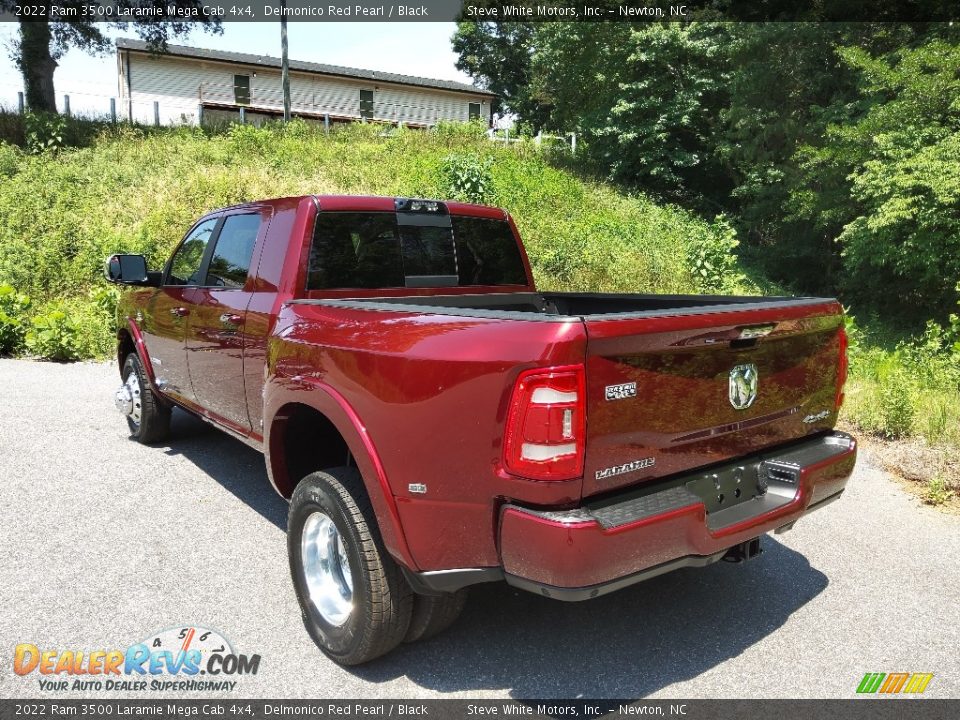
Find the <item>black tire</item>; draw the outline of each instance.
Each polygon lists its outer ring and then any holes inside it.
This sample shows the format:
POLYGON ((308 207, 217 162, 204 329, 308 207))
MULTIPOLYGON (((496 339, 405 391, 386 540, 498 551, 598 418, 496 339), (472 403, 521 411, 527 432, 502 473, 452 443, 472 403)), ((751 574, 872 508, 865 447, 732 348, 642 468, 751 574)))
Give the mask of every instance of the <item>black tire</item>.
POLYGON ((140 420, 138 424, 131 416, 126 417, 130 431, 132 437, 141 443, 148 444, 159 442, 166 439, 169 434, 171 415, 171 408, 154 395, 141 363, 136 353, 130 353, 125 360, 122 372, 122 381, 126 383, 131 374, 135 374, 139 383, 139 398, 135 397, 134 402, 139 403, 140 413, 140 420))
POLYGON ((430 638, 442 632, 451 626, 459 617, 465 605, 468 592, 466 588, 455 593, 439 595, 414 595, 412 618, 404 642, 408 643, 430 638))
POLYGON ((388 653, 402 642, 409 627, 412 608, 412 593, 398 566, 385 550, 371 505, 360 476, 354 469, 342 467, 311 473, 298 484, 291 499, 288 518, 288 552, 292 578, 305 626, 313 639, 326 654, 342 665, 358 665, 388 653), (352 580, 352 608, 344 621, 337 626, 326 619, 310 598, 302 554, 304 528, 309 518, 319 512, 331 519, 343 544, 352 580))

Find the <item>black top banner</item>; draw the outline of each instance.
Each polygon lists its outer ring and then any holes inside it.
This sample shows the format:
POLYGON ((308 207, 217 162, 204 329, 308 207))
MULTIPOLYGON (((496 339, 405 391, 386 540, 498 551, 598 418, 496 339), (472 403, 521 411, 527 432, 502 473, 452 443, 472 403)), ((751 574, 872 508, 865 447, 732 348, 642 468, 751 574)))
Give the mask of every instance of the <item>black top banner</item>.
POLYGON ((494 22, 545 22, 568 21, 608 22, 647 22, 711 20, 725 20, 745 22, 920 22, 957 20, 960 15, 960 3, 954 0, 627 0, 554 0, 519 2, 500 0, 409 0, 405 2, 391 2, 387 0, 226 0, 210 2, 201 0, 0 0, 0 21, 89 23, 94 22, 231 22, 285 20, 289 22, 449 22, 459 20, 494 22))

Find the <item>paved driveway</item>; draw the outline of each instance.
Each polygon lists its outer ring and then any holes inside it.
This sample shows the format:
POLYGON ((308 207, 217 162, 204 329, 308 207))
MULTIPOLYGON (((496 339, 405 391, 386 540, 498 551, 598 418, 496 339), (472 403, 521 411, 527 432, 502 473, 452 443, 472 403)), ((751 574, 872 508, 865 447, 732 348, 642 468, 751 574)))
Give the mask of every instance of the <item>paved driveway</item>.
POLYGON ((233 697, 425 698, 440 695, 474 697, 851 697, 864 672, 934 672, 927 696, 960 698, 960 519, 923 507, 863 457, 846 496, 783 535, 765 539, 766 553, 751 563, 683 570, 590 602, 570 605, 515 591, 502 584, 477 587, 459 624, 435 640, 404 647, 382 660, 358 669, 339 669, 317 650, 303 629, 288 575, 285 541, 285 504, 268 486, 261 455, 180 412, 175 418, 173 438, 164 446, 143 447, 127 439, 125 423, 112 407, 116 368, 103 364, 62 365, 0 359, 0 547, 0 697, 38 696, 37 674, 20 678, 12 672, 13 647, 24 642, 59 649, 124 648, 164 628, 195 624, 223 631, 238 651, 263 656, 258 675, 241 678, 233 697))

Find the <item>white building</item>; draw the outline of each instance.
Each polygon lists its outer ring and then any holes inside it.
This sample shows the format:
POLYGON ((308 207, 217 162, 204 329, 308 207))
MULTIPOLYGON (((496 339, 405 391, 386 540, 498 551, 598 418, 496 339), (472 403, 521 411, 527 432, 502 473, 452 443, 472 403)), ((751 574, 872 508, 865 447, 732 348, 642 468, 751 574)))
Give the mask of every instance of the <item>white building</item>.
MULTIPOLYGON (((216 117, 237 118, 242 106, 248 122, 282 116, 281 60, 273 57, 170 45, 164 55, 152 55, 144 41, 119 38, 116 42, 120 102, 117 115, 145 123, 196 123, 202 110, 204 121, 216 117)), ((463 83, 290 60, 290 91, 293 116, 338 122, 368 119, 425 128, 441 120, 464 121, 479 117, 489 124, 494 94, 463 83)))

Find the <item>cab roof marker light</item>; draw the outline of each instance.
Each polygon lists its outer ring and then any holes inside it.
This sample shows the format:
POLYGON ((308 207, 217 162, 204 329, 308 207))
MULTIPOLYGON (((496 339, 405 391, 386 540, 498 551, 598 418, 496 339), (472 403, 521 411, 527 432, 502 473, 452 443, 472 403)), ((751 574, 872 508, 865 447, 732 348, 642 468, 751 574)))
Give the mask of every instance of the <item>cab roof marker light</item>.
POLYGON ((395 198, 395 208, 396 212, 428 213, 443 215, 447 214, 447 209, 444 203, 434 200, 403 198, 395 198))

